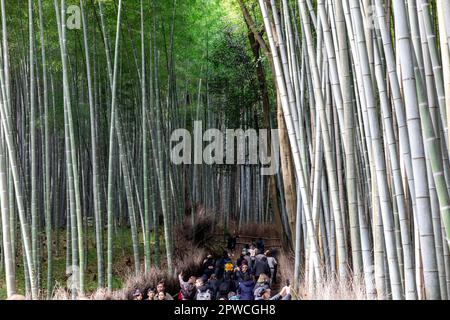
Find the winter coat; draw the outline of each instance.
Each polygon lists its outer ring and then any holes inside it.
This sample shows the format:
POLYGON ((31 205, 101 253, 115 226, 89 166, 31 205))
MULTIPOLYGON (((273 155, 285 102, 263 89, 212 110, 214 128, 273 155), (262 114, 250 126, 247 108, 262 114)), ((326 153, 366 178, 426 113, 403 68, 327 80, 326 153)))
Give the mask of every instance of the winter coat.
POLYGON ((228 293, 231 292, 236 292, 237 286, 237 285, 234 279, 233 274, 232 272, 228 272, 224 274, 224 277, 222 281, 219 285, 217 293, 217 299, 221 299, 219 298, 224 297, 228 300, 228 293))
POLYGON ((265 256, 264 255, 262 259, 256 260, 255 265, 254 272, 255 270, 255 276, 258 277, 259 277, 262 272, 270 277, 270 273, 271 274, 269 265, 265 256))
POLYGON ((264 251, 264 241, 261 239, 259 239, 255 241, 255 245, 258 250, 263 251, 264 251))
POLYGON ((277 262, 275 258, 273 257, 267 257, 267 261, 269 265, 270 270, 271 269, 274 269, 277 264, 277 262))
POLYGON ((217 277, 217 278, 221 279, 223 277, 224 273, 225 264, 232 261, 227 257, 222 257, 221 259, 217 260, 216 264, 216 268, 215 273, 217 277))
POLYGON ((179 281, 181 289, 181 292, 183 296, 183 300, 193 300, 195 297, 196 293, 196 289, 195 285, 186 281, 185 282, 180 274, 179 276, 179 281))
POLYGON ((249 281, 244 281, 239 283, 239 285, 238 292, 240 296, 240 300, 254 300, 253 287, 254 289, 254 282, 251 280, 247 280, 249 281))
POLYGON ((234 285, 233 280, 223 280, 220 284, 218 288, 217 294, 217 298, 218 300, 222 298, 228 299, 228 293, 234 291, 234 285))
POLYGON ((255 257, 255 259, 256 261, 261 260, 264 258, 268 259, 267 258, 263 253, 258 253, 255 257))
POLYGON ((229 238, 228 236, 227 243, 227 247, 230 251, 231 250, 235 249, 237 240, 237 237, 231 236, 229 238))
POLYGON ((236 265, 237 267, 241 267, 243 261, 245 260, 243 256, 239 257, 236 261, 236 265))
POLYGON ((194 284, 188 284, 186 287, 181 290, 181 292, 183 296, 183 300, 194 300, 196 295, 197 290, 194 284))
POLYGON ((217 294, 218 289, 221 282, 220 280, 216 279, 212 280, 209 280, 208 283, 208 287, 212 292, 214 298, 217 294))
POLYGON ((203 271, 204 273, 208 278, 213 274, 215 265, 215 260, 211 258, 209 258, 205 260, 203 264, 203 271))
POLYGON ((252 273, 249 270, 245 273, 241 270, 238 271, 237 270, 235 276, 237 281, 241 282, 245 282, 246 281, 251 280, 253 281, 252 277, 252 273))
POLYGON ((270 285, 266 282, 257 282, 254 287, 253 290, 254 296, 256 301, 256 298, 261 296, 261 290, 264 289, 269 289, 270 287, 270 285))

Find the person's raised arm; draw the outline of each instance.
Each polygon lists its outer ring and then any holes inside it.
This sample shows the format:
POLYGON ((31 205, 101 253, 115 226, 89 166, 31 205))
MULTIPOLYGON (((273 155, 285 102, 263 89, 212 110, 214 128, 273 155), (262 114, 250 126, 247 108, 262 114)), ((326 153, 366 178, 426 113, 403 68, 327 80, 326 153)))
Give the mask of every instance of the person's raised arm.
POLYGON ((291 300, 291 289, 290 285, 285 287, 286 288, 284 298, 283 296, 282 300, 291 300))
POLYGON ((187 285, 187 282, 183 280, 183 272, 181 272, 178 276, 179 282, 181 287, 183 287, 187 285))

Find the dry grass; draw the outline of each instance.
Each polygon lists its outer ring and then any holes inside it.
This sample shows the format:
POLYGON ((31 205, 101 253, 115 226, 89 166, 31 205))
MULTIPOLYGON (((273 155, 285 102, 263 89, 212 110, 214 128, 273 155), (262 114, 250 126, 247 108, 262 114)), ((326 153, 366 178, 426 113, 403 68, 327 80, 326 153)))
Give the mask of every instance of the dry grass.
MULTIPOLYGON (((324 280, 322 283, 315 284, 314 288, 309 288, 302 280, 299 287, 298 292, 294 292, 298 299, 303 300, 366 300, 366 295, 363 286, 360 281, 355 282, 349 281, 345 283, 335 280, 324 280)), ((284 283, 285 279, 294 280, 294 269, 293 271, 294 262, 293 257, 284 253, 279 256, 278 260, 280 267, 279 273, 284 283)), ((300 276, 304 279, 304 275, 300 276)))
POLYGON ((208 253, 214 251, 213 219, 210 215, 201 214, 197 214, 195 221, 195 230, 192 226, 190 217, 187 217, 182 225, 177 227, 174 233, 175 237, 175 248, 173 257, 174 269, 174 274, 169 274, 166 265, 162 265, 161 268, 152 268, 149 272, 134 276, 128 276, 121 294, 122 299, 131 299, 133 292, 137 289, 144 293, 144 299, 149 288, 153 288, 157 286, 158 282, 165 281, 166 292, 174 295, 180 291, 177 275, 181 272, 186 275, 199 277, 203 274, 202 265, 204 259, 208 253))
MULTIPOLYGON (((104 289, 98 289, 94 292, 89 295, 83 296, 79 296, 76 300, 123 300, 124 298, 123 290, 108 292, 108 290, 103 288, 104 289)), ((53 295, 52 300, 73 300, 70 292, 63 288, 60 287, 55 289, 53 295)))
POLYGON ((195 217, 195 228, 193 228, 192 223, 191 217, 186 217, 182 225, 177 226, 174 232, 176 245, 175 248, 175 255, 180 251, 184 251, 186 245, 190 250, 192 246, 206 248, 214 241, 214 236, 213 232, 214 226, 213 219, 211 215, 201 215, 195 217))
POLYGON ((337 281, 329 281, 323 283, 317 284, 313 292, 308 292, 308 290, 303 283, 300 288, 300 292, 303 292, 302 297, 303 300, 365 300, 366 296, 363 290, 360 287, 359 289, 351 283, 344 283, 337 281))
POLYGON ((151 288, 155 288, 160 281, 164 281, 166 287, 166 291, 172 294, 178 292, 179 288, 177 279, 173 275, 171 276, 168 274, 167 269, 152 268, 146 273, 142 273, 136 276, 129 276, 125 282, 124 286, 122 290, 122 299, 131 300, 133 294, 136 289, 139 289, 144 295, 144 299, 146 299, 147 291, 151 288))
POLYGON ((163 266, 160 268, 152 268, 146 273, 142 273, 136 276, 128 276, 121 293, 121 299, 131 299, 134 291, 138 288, 144 295, 144 300, 146 297, 146 292, 151 288, 155 288, 160 281, 164 281, 167 293, 174 295, 179 292, 180 289, 177 275, 181 272, 186 275, 201 276, 203 272, 202 267, 202 262, 206 255, 206 253, 204 249, 196 247, 192 243, 186 242, 182 246, 178 247, 174 256, 174 274, 169 274, 167 268, 163 266))
MULTIPOLYGON (((214 252, 215 241, 213 233, 214 226, 211 215, 197 214, 196 219, 196 227, 194 231, 191 224, 190 216, 186 218, 185 223, 181 226, 177 227, 174 233, 175 237, 175 248, 173 257, 174 265, 174 273, 169 275, 167 266, 164 260, 160 268, 152 268, 146 273, 142 273, 138 275, 130 274, 131 270, 119 270, 125 279, 123 289, 109 292, 105 289, 99 289, 92 293, 87 297, 82 297, 79 299, 102 300, 118 300, 131 299, 133 293, 137 288, 143 293, 145 299, 148 289, 156 287, 160 281, 164 281, 167 292, 173 295, 180 291, 177 275, 181 272, 187 275, 201 276, 203 272, 202 267, 203 260, 206 256, 207 252, 214 252)), ((53 297, 54 300, 72 300, 70 291, 60 285, 54 288, 53 297)), ((113 271, 117 273, 118 269, 113 271)), ((126 265, 125 260, 123 265, 126 265)))
POLYGON ((110 292, 107 290, 103 288, 101 289, 97 289, 90 297, 91 300, 122 300, 124 296, 123 291, 123 290, 116 291, 110 292))

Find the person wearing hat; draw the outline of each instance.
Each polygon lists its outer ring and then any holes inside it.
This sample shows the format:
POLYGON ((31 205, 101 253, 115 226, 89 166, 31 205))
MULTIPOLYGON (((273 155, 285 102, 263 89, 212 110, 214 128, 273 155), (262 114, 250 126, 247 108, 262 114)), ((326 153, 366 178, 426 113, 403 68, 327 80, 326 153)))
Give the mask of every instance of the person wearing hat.
POLYGON ((140 290, 138 289, 136 289, 133 294, 133 300, 143 300, 143 296, 140 290))
POLYGON ((240 296, 234 292, 230 292, 228 295, 228 300, 241 300, 240 296))
POLYGON ((270 280, 266 274, 262 273, 261 273, 257 280, 257 281, 253 290, 255 299, 261 294, 258 294, 258 292, 262 289, 260 288, 268 289, 270 288, 270 284, 269 282, 270 280))
POLYGON ((285 286, 279 293, 272 297, 271 296, 271 289, 269 288, 264 288, 264 287, 259 289, 255 298, 255 300, 291 300, 290 286, 285 286))

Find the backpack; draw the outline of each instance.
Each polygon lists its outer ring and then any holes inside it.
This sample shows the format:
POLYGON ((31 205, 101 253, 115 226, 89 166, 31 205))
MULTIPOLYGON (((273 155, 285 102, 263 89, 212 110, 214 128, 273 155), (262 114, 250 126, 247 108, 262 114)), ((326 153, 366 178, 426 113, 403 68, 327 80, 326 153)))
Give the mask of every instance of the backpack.
POLYGON ((254 294, 255 298, 257 298, 261 297, 262 293, 265 289, 264 286, 260 286, 262 287, 258 287, 254 290, 254 294))
POLYGON ((188 285, 186 288, 181 290, 182 295, 184 300, 194 300, 196 293, 196 289, 194 285, 188 285))
POLYGON ((211 300, 211 291, 208 289, 204 290, 206 291, 198 291, 197 294, 196 300, 211 300))

